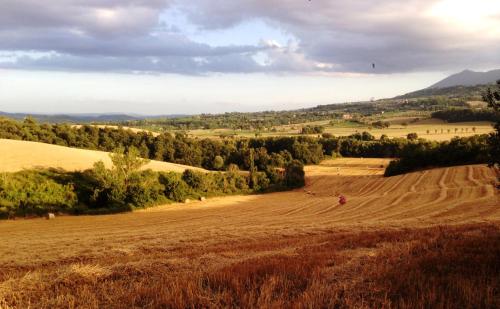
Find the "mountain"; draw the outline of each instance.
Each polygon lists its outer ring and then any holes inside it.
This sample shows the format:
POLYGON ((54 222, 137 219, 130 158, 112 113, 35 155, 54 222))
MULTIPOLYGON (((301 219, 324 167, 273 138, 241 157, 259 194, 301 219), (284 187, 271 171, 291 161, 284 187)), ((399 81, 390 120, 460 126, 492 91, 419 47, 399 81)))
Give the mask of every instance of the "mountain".
POLYGON ((51 123, 80 123, 103 122, 113 122, 117 121, 138 120, 144 118, 144 117, 141 118, 124 114, 55 114, 51 115, 45 114, 38 114, 16 113, 8 113, 0 111, 0 116, 3 116, 16 119, 23 119, 30 116, 40 122, 51 123))
POLYGON ((500 69, 483 72, 477 72, 469 70, 465 70, 459 73, 450 76, 444 79, 429 87, 430 89, 447 88, 457 86, 471 86, 488 84, 493 83, 498 80, 500 80, 500 69))
POLYGON ((21 120, 29 116, 40 122, 47 123, 73 123, 77 124, 88 123, 105 123, 129 121, 137 120, 161 118, 179 118, 187 115, 179 115, 181 114, 146 116, 141 115, 119 114, 112 114, 114 113, 106 114, 39 114, 17 113, 9 113, 0 111, 0 116, 21 120))

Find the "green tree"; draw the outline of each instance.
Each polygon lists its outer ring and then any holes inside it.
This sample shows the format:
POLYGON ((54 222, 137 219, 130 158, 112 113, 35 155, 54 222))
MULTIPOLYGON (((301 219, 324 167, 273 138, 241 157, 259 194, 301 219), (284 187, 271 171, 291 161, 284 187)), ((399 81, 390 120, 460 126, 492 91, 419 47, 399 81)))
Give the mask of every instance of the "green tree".
POLYGON ((287 187, 294 188, 303 187, 305 184, 305 176, 304 167, 302 163, 301 162, 297 160, 293 160, 290 164, 288 164, 285 170, 285 180, 287 187))
POLYGON ((128 184, 131 176, 136 172, 140 170, 140 168, 149 163, 149 160, 147 159, 140 158, 138 149, 134 147, 130 147, 127 151, 124 151, 123 148, 118 148, 117 150, 110 154, 111 162, 112 160, 113 166, 112 171, 117 177, 122 178, 126 187, 128 184))
MULTIPOLYGON (((490 165, 498 167, 500 164, 500 120, 497 120, 495 127, 495 132, 490 134, 489 140, 488 140, 491 147, 490 154, 491 159, 490 160, 490 165)), ((493 90, 489 87, 487 91, 483 96, 484 101, 488 103, 488 106, 492 108, 499 117, 500 111, 500 79, 497 82, 497 90, 493 90)))
MULTIPOLYGON (((132 147, 125 152, 122 147, 110 155, 113 165, 111 169, 107 169, 102 161, 96 162, 93 168, 90 172, 90 176, 94 181, 94 187, 92 196, 90 200, 96 207, 123 207, 138 200, 143 200, 142 197, 137 196, 138 192, 143 192, 150 194, 148 188, 140 189, 144 187, 154 188, 154 186, 147 185, 150 181, 144 181, 139 174, 140 168, 147 164, 148 160, 138 157, 139 152, 136 148, 132 147)), ((142 205, 134 205, 137 206, 144 206, 142 205)))
POLYGON ((217 170, 222 170, 224 167, 224 160, 222 156, 218 155, 216 155, 213 162, 213 168, 217 170))
POLYGON ((407 135, 407 139, 410 140, 417 140, 418 138, 418 137, 417 133, 410 133, 407 135))

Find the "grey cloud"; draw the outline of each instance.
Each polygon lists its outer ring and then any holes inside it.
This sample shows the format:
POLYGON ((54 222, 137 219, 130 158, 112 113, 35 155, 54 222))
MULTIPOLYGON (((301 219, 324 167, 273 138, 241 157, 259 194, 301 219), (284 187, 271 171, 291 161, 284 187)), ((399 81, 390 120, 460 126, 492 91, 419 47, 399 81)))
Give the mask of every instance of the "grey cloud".
POLYGON ((0 4, 0 50, 50 52, 49 56, 38 58, 26 56, 13 63, 0 63, 0 67, 109 71, 171 72, 185 74, 203 74, 211 72, 268 72, 287 73, 294 72, 359 72, 382 73, 471 68, 499 65, 500 40, 490 33, 474 33, 444 25, 439 19, 430 17, 422 13, 439 0, 312 0, 200 0, 192 1, 170 0, 2 0, 0 4), (257 46, 229 46, 217 47, 195 42, 184 36, 178 26, 160 21, 161 13, 172 7, 183 13, 200 28, 210 30, 225 29, 246 21, 259 19, 290 34, 297 39, 298 44, 286 46, 264 43, 257 46), (266 64, 255 61, 257 55, 266 58, 266 64), (377 63, 377 70, 372 69, 371 62, 377 63))
POLYGON ((0 4, 0 29, 23 29, 28 28, 42 31, 47 28, 70 29, 98 36, 113 36, 133 33, 135 34, 148 32, 157 23, 160 12, 169 6, 171 1, 165 0, 140 1, 132 0, 93 0, 89 1, 81 0, 53 0, 49 1, 27 0, 3 0, 0 4))
MULTIPOLYGON (((225 28, 253 18, 262 18, 292 34, 300 40, 300 50, 309 60, 330 63, 343 72, 373 72, 380 73, 451 69, 461 69, 465 66, 477 67, 493 63, 500 66, 500 61, 496 55, 500 54, 499 41, 488 37, 483 33, 471 33, 468 29, 444 24, 440 18, 433 18, 423 13, 431 8, 438 0, 411 0, 407 1, 393 0, 316 0, 312 1, 280 0, 245 0, 237 1, 209 0, 200 0, 185 7, 192 21, 207 29, 225 28), (374 71, 371 66, 372 61, 379 63, 378 69, 374 71)), ((492 28, 491 33, 496 30, 492 28)))
POLYGON ((258 52, 265 47, 253 46, 234 46, 214 47, 204 44, 193 42, 180 35, 167 33, 162 33, 155 35, 151 35, 124 37, 120 37, 104 40, 89 36, 82 36, 75 34, 63 29, 59 30, 48 31, 42 36, 28 31, 24 32, 14 31, 0 31, 0 50, 33 50, 47 52, 52 51, 74 55, 127 57, 168 56, 201 57, 206 56, 217 56, 238 53, 258 52))
POLYGON ((257 72, 261 71, 259 65, 249 57, 239 55, 219 56, 215 56, 207 58, 196 58, 169 56, 161 57, 107 57, 103 56, 95 57, 70 56, 66 55, 48 55, 36 58, 25 56, 20 58, 14 63, 4 63, 3 68, 46 70, 60 71, 107 72, 128 73, 132 72, 147 73, 172 73, 192 75, 202 75, 209 72, 214 73, 226 73, 257 72))
POLYGON ((208 72, 253 72, 258 70, 259 66, 252 58, 253 54, 269 47, 261 46, 231 46, 215 47, 195 42, 183 36, 176 27, 159 20, 160 14, 172 4, 170 0, 54 0, 43 3, 37 0, 5 0, 0 3, 0 50, 51 53, 47 56, 39 57, 24 56, 13 63, 0 63, 0 67, 66 70, 167 72, 187 74, 202 74, 208 72))

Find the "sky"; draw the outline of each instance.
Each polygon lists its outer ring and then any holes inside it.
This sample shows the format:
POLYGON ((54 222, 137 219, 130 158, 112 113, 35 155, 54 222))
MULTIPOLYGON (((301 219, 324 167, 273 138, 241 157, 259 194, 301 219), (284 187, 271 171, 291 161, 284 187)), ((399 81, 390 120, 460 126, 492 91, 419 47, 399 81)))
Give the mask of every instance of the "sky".
POLYGON ((38 113, 94 113, 183 114, 292 109, 319 105, 390 97, 427 87, 450 74, 466 69, 485 70, 500 68, 500 0, 311 0, 51 0, 0 0, 0 111, 38 113))

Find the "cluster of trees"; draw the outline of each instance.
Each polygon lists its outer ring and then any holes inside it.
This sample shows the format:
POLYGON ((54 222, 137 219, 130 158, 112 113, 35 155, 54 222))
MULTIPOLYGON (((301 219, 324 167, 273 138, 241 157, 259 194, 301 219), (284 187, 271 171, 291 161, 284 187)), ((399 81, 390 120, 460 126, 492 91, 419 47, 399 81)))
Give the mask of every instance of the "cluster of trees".
POLYGON ((489 165, 499 167, 500 165, 500 79, 497 83, 497 89, 495 90, 488 89, 483 96, 483 100, 488 103, 488 106, 493 109, 497 116, 496 121, 495 128, 495 132, 491 133, 489 138, 490 150, 490 158, 489 165))
POLYGON ((451 123, 457 122, 476 121, 488 121, 495 122, 499 121, 499 114, 492 109, 481 109, 477 110, 471 109, 449 109, 432 113, 432 117, 439 119, 444 120, 451 123))
MULTIPOLYGON (((253 163, 257 171, 264 172, 270 168, 277 167, 283 168, 294 160, 298 160, 303 164, 317 164, 327 156, 334 154, 355 157, 399 157, 403 148, 410 140, 403 138, 390 139, 384 136, 377 140, 373 135, 367 132, 356 133, 348 137, 335 137, 328 135, 319 138, 307 136, 257 138, 223 140, 205 139, 193 139, 181 134, 172 135, 167 133, 156 136, 146 132, 133 132, 129 130, 108 128, 99 128, 92 126, 73 127, 66 125, 52 125, 44 124, 40 125, 29 118, 22 122, 0 118, 0 138, 5 138, 35 141, 80 148, 102 150, 111 152, 119 148, 127 149, 131 147, 137 147, 140 157, 206 168, 210 170, 227 170, 230 165, 236 165, 239 169, 249 171, 253 163)), ((425 141, 416 140, 417 144, 425 141)))
MULTIPOLYGON (((500 79, 497 83, 497 89, 495 90, 488 88, 484 94, 483 99, 493 111, 494 119, 496 119, 495 132, 488 135, 477 135, 470 137, 459 138, 457 137, 449 141, 439 143, 420 140, 417 142, 410 142, 400 151, 398 159, 390 163, 385 172, 385 176, 392 176, 424 168, 443 166, 447 166, 482 163, 489 163, 490 166, 500 167, 500 79)), ((448 115, 462 115, 461 112, 452 112, 448 115)))
POLYGON ((390 122, 384 121, 375 121, 377 122, 372 122, 371 125, 373 127, 382 129, 385 128, 389 128, 390 126, 390 122))
POLYGON ((124 126, 152 129, 177 130, 215 129, 252 130, 260 131, 269 130, 276 126, 305 123, 315 121, 328 120, 334 117, 340 117, 340 115, 336 115, 313 111, 301 110, 295 111, 271 111, 248 113, 203 114, 194 116, 190 116, 169 118, 154 118, 138 120, 129 120, 118 123, 124 126))
POLYGON ((40 215, 45 214, 46 212, 58 210, 64 212, 69 212, 77 203, 78 198, 73 185, 64 181, 62 176, 50 171, 21 171, 21 172, 10 174, 6 173, 0 174, 0 218, 29 214, 40 215))
POLYGON ((491 148, 488 135, 477 135, 469 137, 454 138, 450 141, 440 142, 419 140, 417 141, 411 141, 404 146, 399 153, 399 159, 390 162, 385 172, 385 176, 393 176, 425 168, 460 165, 469 164, 486 163, 491 159, 489 152, 491 148))
POLYGON ((181 134, 172 135, 167 133, 156 136, 146 132, 133 132, 129 130, 88 126, 74 127, 66 125, 59 125, 39 124, 29 118, 22 122, 6 119, 0 119, 0 138, 6 138, 41 142, 79 148, 107 151, 111 152, 119 148, 127 149, 131 147, 137 148, 141 157, 146 158, 206 168, 210 170, 227 170, 232 163, 242 170, 250 170, 252 163, 258 171, 264 172, 270 168, 277 167, 284 168, 295 159, 304 164, 317 164, 327 155, 334 153, 344 156, 363 157, 391 157, 398 156, 399 149, 406 143, 406 139, 386 139, 376 140, 369 132, 358 133, 346 138, 327 135, 321 138, 305 136, 289 137, 276 137, 222 140, 206 139, 193 139, 181 134))
MULTIPOLYGON (((0 138, 17 139, 42 142, 80 148, 113 151, 119 148, 128 149, 132 147, 137 147, 140 157, 201 167, 217 171, 228 170, 230 166, 235 166, 242 170, 259 172, 266 174, 268 178, 273 177, 271 171, 277 168, 286 168, 294 159, 303 164, 317 164, 327 156, 403 158, 407 153, 406 148, 418 145, 426 149, 436 147, 428 147, 429 142, 418 138, 417 134, 409 134, 407 138, 395 138, 389 139, 386 135, 377 140, 372 134, 365 132, 357 133, 347 137, 337 137, 327 134, 317 137, 306 136, 255 138, 222 140, 206 139, 193 139, 181 134, 172 135, 167 133, 156 136, 146 132, 135 133, 130 130, 107 128, 99 128, 92 126, 73 127, 66 125, 52 125, 44 124, 40 125, 31 119, 27 119, 22 122, 6 119, 0 119, 0 138)), ((482 163, 487 146, 477 148, 480 152, 473 163, 482 163)), ((473 144, 482 140, 470 139, 473 144)), ((427 163, 423 160, 420 167, 424 167, 427 163)))
POLYGON ((361 133, 358 132, 353 134, 348 137, 351 139, 353 139, 361 141, 371 141, 375 140, 375 137, 370 133, 365 131, 361 133))
POLYGON ((183 174, 171 172, 154 172, 150 170, 139 170, 149 161, 138 157, 139 151, 132 147, 127 151, 119 150, 110 156, 114 165, 109 169, 101 162, 97 162, 92 169, 82 172, 67 173, 55 170, 39 170, 0 174, 0 217, 7 217, 31 215, 40 215, 50 212, 77 214, 94 214, 127 211, 137 208, 142 208, 168 202, 182 202, 190 198, 194 199, 210 196, 273 191, 304 186, 304 172, 302 163, 293 159, 284 169, 269 168, 264 172, 253 169, 248 173, 242 173, 236 165, 231 165, 227 172, 215 172, 205 173, 187 169, 183 174))
POLYGON ((324 132, 325 128, 322 126, 311 126, 310 125, 302 127, 301 132, 301 134, 307 135, 316 134, 321 134, 324 132))

